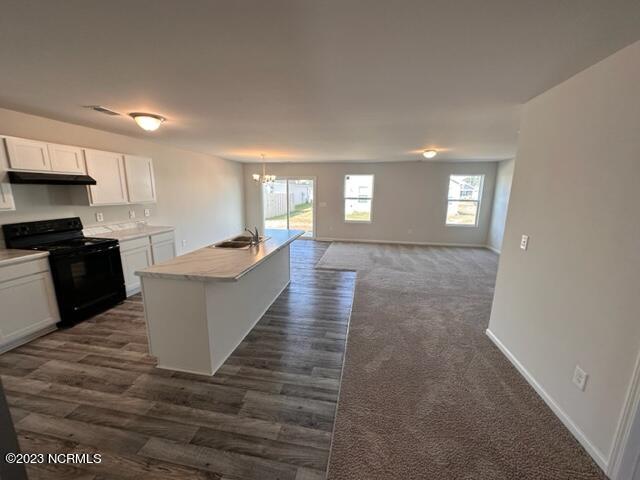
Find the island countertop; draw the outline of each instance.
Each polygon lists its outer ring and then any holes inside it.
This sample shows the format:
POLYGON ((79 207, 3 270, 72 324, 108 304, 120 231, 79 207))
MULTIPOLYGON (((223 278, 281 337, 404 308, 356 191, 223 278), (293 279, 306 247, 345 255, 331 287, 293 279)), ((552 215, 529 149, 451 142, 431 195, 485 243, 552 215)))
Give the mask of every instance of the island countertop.
POLYGON ((305 231, 297 230, 267 230, 263 233, 267 239, 259 244, 245 249, 217 248, 205 247, 134 273, 141 277, 145 277, 192 280, 201 281, 236 281, 272 255, 288 245, 302 235, 305 231))

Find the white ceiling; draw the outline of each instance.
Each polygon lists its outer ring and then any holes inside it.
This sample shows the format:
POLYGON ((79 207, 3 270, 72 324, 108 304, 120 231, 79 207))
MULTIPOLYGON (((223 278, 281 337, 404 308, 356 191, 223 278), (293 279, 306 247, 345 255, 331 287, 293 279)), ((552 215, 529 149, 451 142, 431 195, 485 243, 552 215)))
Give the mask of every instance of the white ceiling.
POLYGON ((480 160, 512 158, 516 145, 520 105, 592 64, 640 38, 640 1, 634 0, 78 0, 3 0, 0 18, 0 106, 162 142, 242 161, 257 161, 263 151, 270 161, 390 161, 418 159, 420 150, 432 146, 445 150, 436 159, 480 160), (128 117, 108 117, 81 107, 97 103, 120 112, 149 111, 167 116, 168 122, 154 134, 142 132, 128 117))

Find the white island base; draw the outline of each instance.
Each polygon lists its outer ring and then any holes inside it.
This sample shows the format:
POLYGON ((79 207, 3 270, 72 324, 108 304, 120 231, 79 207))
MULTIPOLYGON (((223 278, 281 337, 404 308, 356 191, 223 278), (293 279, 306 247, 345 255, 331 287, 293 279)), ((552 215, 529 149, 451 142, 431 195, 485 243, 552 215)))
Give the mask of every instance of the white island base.
MULTIPOLYGON (((156 357, 160 368, 206 375, 213 375, 240 343, 290 282, 290 241, 265 254, 257 255, 261 260, 236 279, 229 281, 212 281, 206 278, 171 276, 166 267, 160 277, 148 271, 140 272, 148 333, 150 353, 156 357)), ((226 252, 219 253, 225 255, 240 254, 245 252, 226 252)), ((167 263, 178 262, 182 256, 167 263)))

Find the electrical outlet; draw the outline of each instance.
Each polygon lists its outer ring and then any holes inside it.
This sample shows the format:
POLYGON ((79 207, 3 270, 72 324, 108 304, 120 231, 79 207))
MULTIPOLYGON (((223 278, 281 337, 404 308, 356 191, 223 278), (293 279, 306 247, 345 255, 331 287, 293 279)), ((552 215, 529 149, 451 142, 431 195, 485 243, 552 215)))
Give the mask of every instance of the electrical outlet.
POLYGON ((183 239, 181 243, 182 243, 182 247, 186 247, 187 245, 187 240, 185 239, 183 239))
POLYGON ((408 229, 407 232, 410 236, 413 232, 413 229, 408 229))
POLYGON ((129 210, 129 217, 130 219, 134 219, 136 216, 135 210, 129 210))
POLYGON ((97 222, 101 222, 104 221, 104 217, 102 212, 97 212, 95 215, 96 220, 97 222))
POLYGON ((588 374, 578 365, 576 365, 573 376, 572 381, 581 391, 585 391, 586 383, 588 378, 588 374))
POLYGON ((150 217, 150 210, 149 208, 145 208, 144 211, 144 216, 146 217, 150 217))
POLYGON ((529 237, 528 235, 522 235, 521 240, 520 247, 521 249, 526 251, 528 247, 529 237))

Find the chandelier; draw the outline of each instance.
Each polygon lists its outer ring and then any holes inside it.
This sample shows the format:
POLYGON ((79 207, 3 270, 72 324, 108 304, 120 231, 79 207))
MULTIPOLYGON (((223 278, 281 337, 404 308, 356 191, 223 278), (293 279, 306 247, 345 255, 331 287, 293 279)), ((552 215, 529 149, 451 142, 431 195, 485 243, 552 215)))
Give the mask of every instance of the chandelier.
POLYGON ((252 177, 255 182, 264 184, 273 183, 276 179, 276 175, 266 175, 266 169, 265 156, 266 155, 262 154, 262 174, 253 174, 252 177))

